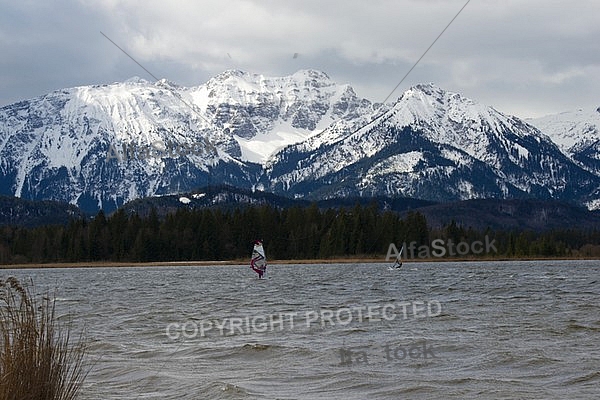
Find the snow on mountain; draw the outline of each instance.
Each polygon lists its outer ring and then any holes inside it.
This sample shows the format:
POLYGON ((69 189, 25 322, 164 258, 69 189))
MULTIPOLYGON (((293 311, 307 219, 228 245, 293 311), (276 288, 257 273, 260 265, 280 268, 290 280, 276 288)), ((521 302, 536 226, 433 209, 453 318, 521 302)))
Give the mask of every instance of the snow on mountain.
POLYGON ((586 109, 579 109, 575 111, 561 113, 528 120, 528 122, 537 127, 543 132, 552 138, 553 141, 567 153, 573 152, 580 148, 600 140, 600 106, 594 110, 586 109))
POLYGON ((260 166, 251 162, 262 162, 279 148, 303 139, 322 129, 337 119, 350 119, 361 113, 370 102, 358 98, 350 86, 334 84, 325 73, 306 69, 288 77, 270 78, 238 71, 226 71, 200 86, 189 88, 178 86, 166 80, 152 83, 136 77, 122 83, 78 87, 56 91, 33 99, 0 108, 0 193, 35 199, 55 199, 77 204, 90 212, 101 207, 112 209, 134 198, 173 193, 207 184, 222 183, 251 188, 260 172, 260 166))
MULTIPOLYGON (((476 198, 556 198, 598 208, 600 201, 597 129, 576 128, 588 132, 562 141, 573 152, 567 158, 547 136, 527 123, 431 84, 416 86, 406 91, 395 104, 375 105, 358 97, 350 86, 336 84, 325 73, 307 69, 286 77, 270 77, 233 70, 223 73, 196 87, 182 87, 166 80, 153 83, 136 77, 121 83, 65 89, 0 108, 0 193, 31 199, 54 199, 76 204, 89 213, 103 207, 107 212, 135 198, 189 192, 201 186, 224 184, 246 189, 263 188, 283 195, 316 199, 343 196, 398 195, 441 201, 476 198)), ((543 131, 550 131, 551 120, 543 131)))
POLYGON ((55 199, 77 204, 88 211, 101 207, 110 209, 136 197, 174 192, 192 185, 210 182, 212 177, 224 174, 223 167, 228 165, 242 174, 248 174, 248 167, 232 157, 225 151, 215 149, 211 142, 226 147, 227 143, 235 144, 234 140, 223 135, 210 123, 178 98, 186 95, 163 80, 154 84, 139 79, 110 85, 79 87, 56 91, 41 97, 0 108, 0 180, 2 184, 2 193, 32 199, 55 199))
POLYGON ((449 92, 430 84, 416 86, 406 91, 391 108, 382 107, 363 119, 367 122, 357 127, 340 121, 306 142, 283 149, 267 166, 267 180, 272 190, 283 193, 288 192, 298 197, 312 197, 356 195, 400 195, 435 200, 449 200, 492 197, 497 198, 525 197, 558 198, 582 201, 598 187, 596 178, 572 163, 548 138, 536 129, 515 117, 508 116, 455 93, 449 92))
POLYGON ((561 149, 565 153, 581 166, 600 177, 600 107, 594 109, 580 109, 575 111, 556 114, 534 119, 528 121, 550 137, 561 149))
POLYGON ((339 85, 334 82, 323 72, 312 70, 301 70, 292 75, 283 77, 270 77, 233 70, 225 72, 209 80, 207 84, 190 90, 190 96, 194 99, 194 103, 219 125, 228 130, 238 143, 240 150, 236 155, 244 160, 263 164, 273 153, 286 146, 302 141, 316 132, 320 132, 336 120, 350 120, 363 113, 370 104, 367 100, 359 99, 350 85, 339 85))

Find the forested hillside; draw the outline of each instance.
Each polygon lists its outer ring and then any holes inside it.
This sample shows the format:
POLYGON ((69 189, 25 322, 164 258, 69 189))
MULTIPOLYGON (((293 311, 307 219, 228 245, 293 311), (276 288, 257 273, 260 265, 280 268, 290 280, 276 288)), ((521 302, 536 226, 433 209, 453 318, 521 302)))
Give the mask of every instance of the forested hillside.
MULTIPOLYGON (((497 251, 481 253, 478 257, 585 257, 600 256, 600 230, 563 229, 542 232, 524 231, 476 230, 459 226, 452 222, 441 228, 431 229, 423 215, 417 212, 408 213, 403 217, 394 211, 381 211, 376 205, 322 210, 315 204, 308 207, 275 208, 269 205, 253 206, 232 210, 214 209, 181 209, 162 218, 154 211, 143 217, 120 210, 108 217, 101 212, 90 221, 78 218, 67 225, 57 225, 32 228, 10 226, 0 227, 0 264, 23 263, 108 261, 124 261, 244 260, 249 257, 254 239, 263 239, 269 259, 304 259, 364 256, 385 259, 390 243, 395 243, 399 250, 402 243, 416 242, 416 246, 428 246, 435 240, 471 243, 484 240, 485 236, 494 241, 497 251)), ((466 257, 477 256, 469 253, 466 257)))

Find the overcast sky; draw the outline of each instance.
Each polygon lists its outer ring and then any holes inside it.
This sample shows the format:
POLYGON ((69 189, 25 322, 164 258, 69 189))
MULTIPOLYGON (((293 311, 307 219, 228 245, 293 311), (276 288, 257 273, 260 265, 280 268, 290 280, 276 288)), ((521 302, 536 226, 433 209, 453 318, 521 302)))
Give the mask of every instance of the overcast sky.
MULTIPOLYGON (((187 86, 199 85, 224 70, 234 68, 271 76, 282 76, 307 68, 323 70, 338 83, 350 83, 360 96, 376 102, 384 100, 417 60, 463 6, 467 0, 364 0, 240 1, 76 0, 0 0, 0 106, 66 87, 123 81, 133 76, 153 79, 104 37, 101 31, 126 50, 156 76, 187 86)), ((413 84, 432 82, 445 89, 458 92, 506 113, 527 117, 600 106, 600 0, 472 0, 389 99, 394 100, 413 84)))

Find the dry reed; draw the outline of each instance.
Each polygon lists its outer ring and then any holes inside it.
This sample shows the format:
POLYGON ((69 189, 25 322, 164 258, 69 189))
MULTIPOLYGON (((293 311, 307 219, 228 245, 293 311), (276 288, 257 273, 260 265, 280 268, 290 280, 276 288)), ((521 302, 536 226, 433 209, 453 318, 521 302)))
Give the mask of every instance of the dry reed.
POLYGON ((85 344, 82 335, 72 344, 69 329, 58 324, 55 314, 55 299, 51 300, 45 295, 39 305, 28 290, 14 277, 4 280, 0 279, 0 400, 71 400, 76 398, 87 373, 84 367, 85 344))

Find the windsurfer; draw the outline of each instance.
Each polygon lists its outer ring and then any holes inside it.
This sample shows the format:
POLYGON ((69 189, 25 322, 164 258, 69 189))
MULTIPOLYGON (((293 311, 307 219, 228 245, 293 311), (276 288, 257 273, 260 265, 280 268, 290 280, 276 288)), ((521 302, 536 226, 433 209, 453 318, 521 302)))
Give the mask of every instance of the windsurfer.
POLYGON ((262 242, 259 240, 255 240, 254 244, 254 248, 252 254, 251 263, 251 267, 258 275, 260 280, 262 279, 267 267, 266 258, 262 242))

